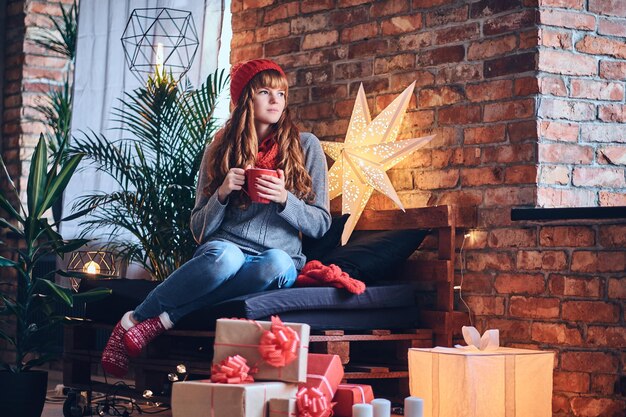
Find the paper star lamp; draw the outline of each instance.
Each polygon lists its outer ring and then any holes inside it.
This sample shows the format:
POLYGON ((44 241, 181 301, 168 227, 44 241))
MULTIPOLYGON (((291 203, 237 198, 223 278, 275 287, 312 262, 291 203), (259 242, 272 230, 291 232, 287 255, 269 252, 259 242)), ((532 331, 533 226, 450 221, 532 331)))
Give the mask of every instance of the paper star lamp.
POLYGON ((434 136, 430 136, 396 141, 403 118, 414 90, 415 81, 373 120, 371 119, 366 97, 362 84, 359 88, 344 143, 321 141, 322 146, 326 154, 335 161, 329 172, 329 194, 330 200, 342 194, 342 214, 351 213, 344 227, 341 241, 344 245, 351 235, 374 189, 380 192, 392 200, 404 211, 402 204, 386 172, 403 160, 411 153, 429 142, 434 136))

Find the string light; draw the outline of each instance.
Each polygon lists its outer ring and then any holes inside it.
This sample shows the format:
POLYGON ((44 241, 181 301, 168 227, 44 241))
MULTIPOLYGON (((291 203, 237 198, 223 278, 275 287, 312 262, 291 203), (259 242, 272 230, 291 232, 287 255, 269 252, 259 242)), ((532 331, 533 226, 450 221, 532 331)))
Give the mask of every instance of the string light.
POLYGON ((473 322, 472 318, 471 309, 467 303, 464 299, 462 294, 464 278, 464 272, 466 264, 464 248, 466 240, 472 237, 471 231, 467 231, 464 235, 460 250, 461 264, 461 268, 460 273, 461 277, 460 281, 460 285, 454 286, 454 290, 459 290, 459 297, 460 301, 464 304, 468 311, 469 320, 471 326, 473 326, 473 322))
POLYGON ((435 135, 424 137, 396 141, 403 118, 413 93, 415 81, 372 121, 363 86, 360 85, 344 143, 321 141, 322 146, 326 154, 335 161, 328 174, 330 200, 342 194, 342 214, 350 213, 341 238, 342 244, 347 242, 359 219, 371 195, 375 189, 394 201, 399 208, 404 211, 403 206, 386 172, 406 158, 410 154, 433 139, 435 135))

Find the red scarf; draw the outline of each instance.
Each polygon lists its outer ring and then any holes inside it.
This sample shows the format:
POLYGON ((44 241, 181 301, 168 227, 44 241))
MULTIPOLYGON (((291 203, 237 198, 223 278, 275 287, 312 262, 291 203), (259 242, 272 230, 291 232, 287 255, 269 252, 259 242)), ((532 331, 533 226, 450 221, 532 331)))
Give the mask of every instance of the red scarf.
POLYGON ((278 154, 278 144, 276 140, 274 135, 270 135, 263 140, 259 145, 255 165, 256 168, 272 169, 276 169, 277 160, 278 154))

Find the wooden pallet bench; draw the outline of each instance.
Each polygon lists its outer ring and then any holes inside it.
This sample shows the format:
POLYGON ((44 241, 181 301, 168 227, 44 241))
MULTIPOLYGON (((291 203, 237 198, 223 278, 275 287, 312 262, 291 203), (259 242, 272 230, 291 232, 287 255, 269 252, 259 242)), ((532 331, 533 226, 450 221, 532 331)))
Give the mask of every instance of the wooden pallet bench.
MULTIPOLYGON (((470 228, 475 222, 475 210, 448 206, 437 206, 417 209, 407 209, 406 214, 395 211, 365 211, 356 228, 360 230, 429 229, 434 230, 434 239, 426 251, 430 255, 424 259, 409 259, 398 277, 402 280, 417 279, 434 289, 436 295, 433 307, 420 312, 420 321, 426 328, 418 329, 407 329, 402 331, 383 329, 363 331, 356 334, 339 329, 312 333, 309 346, 310 352, 337 354, 345 367, 345 380, 351 382, 363 382, 373 384, 378 395, 390 397, 408 394, 408 372, 406 359, 408 348, 417 347, 452 346, 456 333, 468 320, 467 313, 454 310, 454 279, 456 228, 470 228)), ((210 374, 214 331, 191 331, 174 329, 166 332, 155 340, 140 357, 131 361, 130 377, 138 393, 146 389, 159 393, 168 382, 167 374, 174 371, 179 363, 185 364, 191 378, 207 378, 210 374)), ((63 371, 64 385, 83 389, 96 386, 92 380, 92 373, 97 372, 101 354, 96 342, 98 332, 109 334, 113 326, 87 322, 80 325, 67 326, 65 330, 63 371)))

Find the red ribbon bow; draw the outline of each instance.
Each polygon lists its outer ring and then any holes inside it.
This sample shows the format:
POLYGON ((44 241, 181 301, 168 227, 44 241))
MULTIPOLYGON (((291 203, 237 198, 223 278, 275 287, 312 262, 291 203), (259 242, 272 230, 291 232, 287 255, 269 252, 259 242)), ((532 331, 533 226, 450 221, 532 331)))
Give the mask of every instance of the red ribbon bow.
POLYGON ((262 335, 259 342, 259 351, 264 361, 269 365, 275 367, 283 367, 294 361, 297 357, 297 350, 300 342, 298 334, 294 329, 290 328, 283 324, 279 317, 273 316, 271 320, 272 324, 269 331, 265 331, 262 335))
POLYGON ((211 371, 211 382, 218 383, 234 384, 249 383, 254 382, 254 378, 250 375, 251 371, 250 368, 246 363, 246 359, 238 355, 233 356, 229 356, 223 360, 218 364, 213 364, 211 371))
POLYGON ((332 416, 332 406, 321 391, 315 388, 301 387, 296 395, 296 404, 299 417, 328 417, 332 416))

